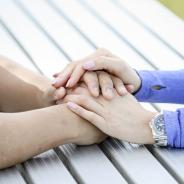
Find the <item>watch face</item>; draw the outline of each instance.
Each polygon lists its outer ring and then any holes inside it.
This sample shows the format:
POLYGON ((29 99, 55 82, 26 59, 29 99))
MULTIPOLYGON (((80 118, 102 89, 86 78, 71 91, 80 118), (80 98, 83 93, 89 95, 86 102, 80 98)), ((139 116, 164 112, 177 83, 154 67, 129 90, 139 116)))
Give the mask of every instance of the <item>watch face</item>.
POLYGON ((155 121, 155 131, 158 133, 156 134, 162 135, 166 134, 164 123, 164 117, 162 113, 161 115, 156 118, 155 121))

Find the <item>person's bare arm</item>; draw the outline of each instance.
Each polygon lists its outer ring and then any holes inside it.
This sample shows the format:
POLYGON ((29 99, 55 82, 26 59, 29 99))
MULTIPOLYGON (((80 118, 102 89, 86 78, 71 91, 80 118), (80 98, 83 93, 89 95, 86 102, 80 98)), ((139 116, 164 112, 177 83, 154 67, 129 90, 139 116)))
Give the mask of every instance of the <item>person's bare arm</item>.
POLYGON ((33 72, 12 61, 2 57, 0 57, 0 110, 4 112, 16 112, 30 110, 38 108, 40 108, 48 106, 53 105, 54 99, 53 101, 53 96, 54 88, 51 87, 51 83, 49 79, 39 74, 33 72))
MULTIPOLYGON (((53 98, 53 88, 51 87, 49 79, 33 72, 5 58, 1 58, 0 61, 0 134, 0 168, 5 168, 24 161, 33 156, 59 145, 68 143, 85 144, 93 144, 102 141, 105 137, 105 135, 95 127, 84 120, 71 113, 64 104, 52 106, 54 101, 53 98), (31 111, 25 111, 27 110, 33 110, 31 111), (3 113, 8 111, 9 113, 3 113), (17 112, 15 113, 10 113, 11 112, 17 112), (19 112, 24 111, 26 112, 19 112)), ((60 95, 65 92, 60 90, 60 95)))
POLYGON ((105 137, 97 128, 90 124, 86 121, 78 117, 68 110, 64 104, 35 110, 31 111, 15 113, 0 113, 0 169, 8 167, 26 160, 36 155, 59 145, 68 143, 85 144, 90 144, 97 143, 103 140, 105 137))

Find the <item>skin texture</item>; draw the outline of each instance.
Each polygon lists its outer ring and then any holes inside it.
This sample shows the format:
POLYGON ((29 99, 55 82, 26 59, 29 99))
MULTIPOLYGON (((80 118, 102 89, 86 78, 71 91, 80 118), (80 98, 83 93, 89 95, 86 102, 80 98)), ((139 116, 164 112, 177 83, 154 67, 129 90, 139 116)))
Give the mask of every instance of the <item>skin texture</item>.
POLYGON ((5 168, 26 160, 36 155, 59 145, 69 143, 73 143, 82 145, 98 143, 105 139, 106 135, 101 132, 93 125, 68 110, 65 104, 52 106, 54 102, 53 96, 55 89, 51 85, 51 81, 44 77, 38 74, 36 74, 26 69, 15 63, 4 58, 0 58, 0 82, 1 86, 0 93, 0 110, 1 108, 0 118, 0 169, 5 168))

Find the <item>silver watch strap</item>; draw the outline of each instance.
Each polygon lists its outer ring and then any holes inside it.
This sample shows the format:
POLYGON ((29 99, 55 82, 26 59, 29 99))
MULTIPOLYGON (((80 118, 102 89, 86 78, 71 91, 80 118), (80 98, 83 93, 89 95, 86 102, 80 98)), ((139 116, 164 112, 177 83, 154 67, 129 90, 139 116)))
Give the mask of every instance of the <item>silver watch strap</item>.
POLYGON ((152 129, 153 138, 155 142, 155 144, 153 145, 160 146, 167 146, 167 136, 165 128, 165 124, 163 112, 159 113, 151 120, 150 125, 151 131, 152 129))

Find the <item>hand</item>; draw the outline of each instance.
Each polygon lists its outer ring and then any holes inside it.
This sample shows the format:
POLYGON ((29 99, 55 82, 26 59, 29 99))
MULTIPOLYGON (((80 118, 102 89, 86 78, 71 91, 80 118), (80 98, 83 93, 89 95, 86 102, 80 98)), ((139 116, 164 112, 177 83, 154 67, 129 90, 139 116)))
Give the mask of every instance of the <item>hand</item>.
POLYGON ((97 127, 106 134, 116 138, 130 142, 142 144, 150 144, 154 143, 151 131, 149 127, 149 123, 156 114, 153 112, 148 111, 143 108, 131 94, 127 94, 126 96, 122 97, 117 95, 113 100, 109 101, 105 100, 102 96, 97 99, 89 97, 82 95, 70 95, 66 96, 65 100, 68 101, 68 108, 75 113, 81 117, 87 120, 97 127))
MULTIPOLYGON (((99 49, 93 54, 87 57, 80 61, 74 62, 68 65, 62 72, 55 75, 56 79, 53 84, 53 86, 57 88, 61 86, 71 87, 75 86, 77 82, 79 82, 81 78, 87 70, 88 71, 93 71, 104 70, 110 74, 112 76, 116 78, 112 80, 112 84, 113 83, 116 89, 120 96, 121 95, 126 94, 127 90, 132 93, 137 91, 141 85, 141 81, 139 77, 135 71, 126 63, 119 58, 113 55, 108 51, 104 49, 99 49)), ((93 88, 89 88, 93 96, 93 88)), ((90 79, 89 80, 89 84, 91 83, 93 78, 92 78, 90 79)), ((101 84, 100 86, 103 90, 103 84, 101 84)), ((98 82, 97 80, 96 86, 98 86, 98 82)))
MULTIPOLYGON (((77 116, 70 112, 68 113, 70 113, 69 116, 70 116, 69 120, 70 121, 65 124, 69 124, 71 126, 70 131, 71 129, 71 134, 70 132, 72 138, 70 139, 70 143, 74 143, 80 145, 87 145, 97 143, 99 143, 106 139, 107 135, 106 135, 93 125, 82 118, 82 119, 78 116, 77 116), (71 120, 72 118, 72 122, 71 120)), ((67 94, 65 98, 67 98, 68 95, 79 95, 79 94, 87 96, 91 96, 91 95, 86 86, 84 83, 80 83, 79 85, 74 88, 67 90, 66 89, 66 94, 67 94)), ((58 101, 58 104, 65 104, 65 100, 64 99, 60 99, 62 100, 58 101)), ((63 116, 59 116, 60 118, 63 116)))
MULTIPOLYGON (((89 60, 90 61, 99 57, 104 56, 114 57, 109 52, 104 49, 98 49, 95 53, 79 61, 73 62, 68 65, 63 71, 54 75, 55 79, 53 83, 53 86, 60 89, 61 87, 62 89, 61 90, 63 93, 63 88, 66 84, 66 87, 70 87, 70 88, 75 86, 77 82, 82 81, 84 81, 88 87, 90 92, 92 96, 96 97, 100 94, 100 88, 103 96, 107 99, 111 99, 114 97, 113 90, 113 85, 119 95, 124 95, 127 93, 127 89, 129 90, 133 89, 131 85, 126 85, 125 87, 122 80, 121 80, 117 77, 106 72, 102 71, 94 72, 89 72, 91 71, 86 72, 83 67, 84 62, 89 60), (74 78, 74 81, 70 83, 71 79, 72 81, 74 78)), ((57 100, 63 98, 65 94, 59 95, 59 97, 56 91, 55 98, 57 100)))

